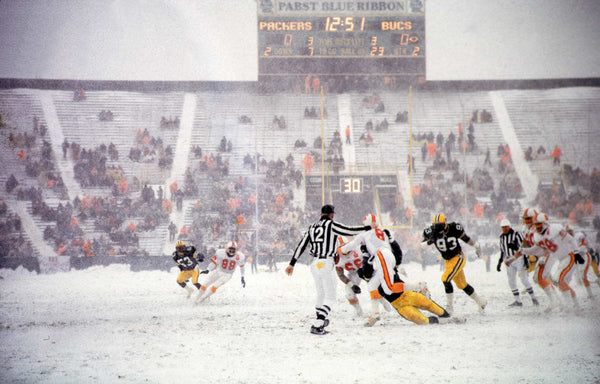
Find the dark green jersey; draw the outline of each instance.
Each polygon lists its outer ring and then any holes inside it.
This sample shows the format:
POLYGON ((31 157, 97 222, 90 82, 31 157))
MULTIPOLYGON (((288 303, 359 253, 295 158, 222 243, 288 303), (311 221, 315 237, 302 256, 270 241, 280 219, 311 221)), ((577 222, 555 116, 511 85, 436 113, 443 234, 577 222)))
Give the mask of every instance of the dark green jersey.
POLYGON ((199 262, 202 262, 204 258, 203 255, 197 255, 195 247, 189 246, 185 248, 184 252, 179 252, 175 251, 173 254, 173 258, 181 270, 193 270, 199 262))
POLYGON ((443 231, 439 232, 434 231, 433 225, 425 229, 423 233, 423 241, 427 241, 427 244, 435 244, 443 259, 448 260, 462 253, 461 244, 460 246, 459 239, 467 243, 471 240, 470 239, 465 232, 464 229, 460 223, 450 222, 443 231))

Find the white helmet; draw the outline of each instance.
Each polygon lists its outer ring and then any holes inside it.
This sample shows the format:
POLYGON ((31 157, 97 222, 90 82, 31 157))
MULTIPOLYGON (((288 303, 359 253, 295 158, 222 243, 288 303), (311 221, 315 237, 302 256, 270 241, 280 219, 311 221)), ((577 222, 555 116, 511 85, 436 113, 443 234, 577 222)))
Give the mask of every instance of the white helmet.
POLYGON ((238 249, 237 243, 234 241, 230 241, 232 242, 227 243, 226 249, 228 254, 233 255, 237 252, 237 247, 238 249))
POLYGON ((365 226, 371 225, 378 226, 379 224, 377 217, 373 214, 367 214, 363 219, 362 224, 365 226))
POLYGON ((526 208, 523 213, 522 219, 525 226, 530 227, 533 225, 533 220, 537 214, 536 210, 532 208, 526 208))
POLYGON ((545 213, 539 212, 538 212, 535 217, 533 221, 535 228, 538 233, 542 233, 544 229, 548 226, 548 217, 545 213))

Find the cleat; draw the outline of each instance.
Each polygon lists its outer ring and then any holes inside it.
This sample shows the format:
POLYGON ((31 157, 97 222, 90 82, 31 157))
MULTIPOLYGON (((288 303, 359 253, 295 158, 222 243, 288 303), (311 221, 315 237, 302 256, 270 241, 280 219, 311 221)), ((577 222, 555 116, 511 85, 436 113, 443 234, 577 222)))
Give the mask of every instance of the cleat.
POLYGON ((521 302, 516 301, 508 305, 510 307, 521 307, 523 306, 522 302, 521 302))
POLYGON ((484 311, 487 305, 487 301, 485 298, 481 297, 475 292, 470 296, 474 301, 475 301, 478 307, 480 313, 484 313, 484 311))
POLYGON ((330 323, 329 319, 324 319, 323 322, 322 328, 323 326, 323 328, 327 327, 330 323))
POLYGON ((532 302, 534 306, 539 306, 539 303, 537 299, 536 298, 532 298, 532 302))
POLYGON ((311 334, 320 335, 324 335, 328 333, 328 331, 324 330, 324 328, 323 326, 319 327, 315 327, 314 325, 312 326, 311 327, 310 332, 311 334))
POLYGON ((187 293, 187 298, 191 298, 189 297, 194 293, 194 289, 190 286, 186 285, 184 288, 186 289, 187 293))
POLYGON ((373 317, 371 316, 364 325, 366 327, 371 327, 381 318, 377 317, 373 317))

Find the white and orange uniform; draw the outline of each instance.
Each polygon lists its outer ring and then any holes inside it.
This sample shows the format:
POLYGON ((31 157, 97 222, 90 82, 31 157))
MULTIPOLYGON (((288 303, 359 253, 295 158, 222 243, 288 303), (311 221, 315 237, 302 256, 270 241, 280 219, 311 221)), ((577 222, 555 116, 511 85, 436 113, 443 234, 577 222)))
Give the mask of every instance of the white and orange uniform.
POLYGON ((356 235, 353 240, 340 247, 340 254, 351 252, 355 252, 360 255, 361 253, 360 249, 361 245, 366 246, 369 256, 378 260, 373 260, 374 274, 367 284, 371 300, 371 317, 376 318, 379 316, 379 304, 383 305, 386 310, 390 310, 387 301, 383 300, 378 290, 380 283, 386 292, 392 288, 387 287, 393 284, 392 280, 395 273, 396 260, 391 250, 390 242, 393 241, 388 234, 389 233, 379 228, 375 228, 368 231, 356 235), (381 255, 382 259, 380 261, 378 255, 381 255), (385 275, 388 278, 386 283, 385 275))
POLYGON ((344 276, 348 281, 345 283, 344 288, 345 296, 348 301, 355 309, 358 316, 362 316, 363 312, 360 306, 358 298, 352 287, 355 285, 359 287, 362 280, 357 273, 358 269, 362 267, 362 257, 357 253, 353 251, 345 254, 337 253, 335 266, 338 276, 342 282, 345 282, 344 276))
POLYGON ((563 226, 559 224, 550 224, 543 230, 541 234, 536 232, 533 237, 533 246, 529 248, 522 248, 521 251, 525 254, 529 255, 533 254, 539 257, 537 274, 534 278, 538 277, 542 279, 546 279, 550 278, 559 288, 564 294, 570 294, 571 298, 575 301, 575 292, 568 284, 573 274, 576 270, 574 252, 576 248, 574 238, 568 234, 563 226), (552 268, 558 263, 556 271, 552 272, 552 268))
POLYGON ((201 288, 204 291, 210 290, 209 295, 215 292, 220 287, 231 279, 236 268, 238 266, 242 277, 244 276, 244 269, 246 258, 239 250, 233 255, 228 254, 225 249, 219 249, 211 259, 211 262, 208 267, 209 273, 201 288))
MULTIPOLYGON (((357 270, 362 267, 362 258, 356 251, 352 251, 347 254, 338 254, 339 257, 335 265, 338 268, 343 268, 346 272, 345 276, 349 279, 351 283, 358 286, 362 281, 358 275, 357 270)), ((345 289, 346 297, 349 300, 356 298, 356 294, 352 291, 351 286, 346 285, 345 289)))
POLYGON ((589 253, 587 241, 584 232, 575 232, 573 235, 576 247, 576 251, 583 259, 583 264, 578 264, 579 271, 578 275, 580 282, 586 289, 589 297, 592 297, 592 294, 589 280, 587 276, 589 271, 592 260, 591 256, 589 253))

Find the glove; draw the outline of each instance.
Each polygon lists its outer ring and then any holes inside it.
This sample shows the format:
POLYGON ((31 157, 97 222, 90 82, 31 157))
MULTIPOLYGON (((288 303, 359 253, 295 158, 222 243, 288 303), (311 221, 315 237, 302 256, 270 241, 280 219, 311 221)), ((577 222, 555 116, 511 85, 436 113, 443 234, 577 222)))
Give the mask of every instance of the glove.
POLYGON ((200 271, 199 274, 205 274, 209 273, 208 269, 202 271, 200 271))
POLYGON ((181 272, 182 270, 183 272, 183 266, 178 264, 179 265, 177 265, 181 272))
POLYGON ((501 272, 501 267, 502 263, 500 261, 497 265, 497 269, 496 267, 497 272, 501 272))
POLYGON ((348 285, 352 284, 351 287, 352 291, 356 294, 360 294, 361 292, 361 288, 357 285, 351 283, 353 282, 349 282, 348 285))
POLYGON ((246 284, 243 275, 241 278, 241 283, 243 288, 245 288, 246 284))

